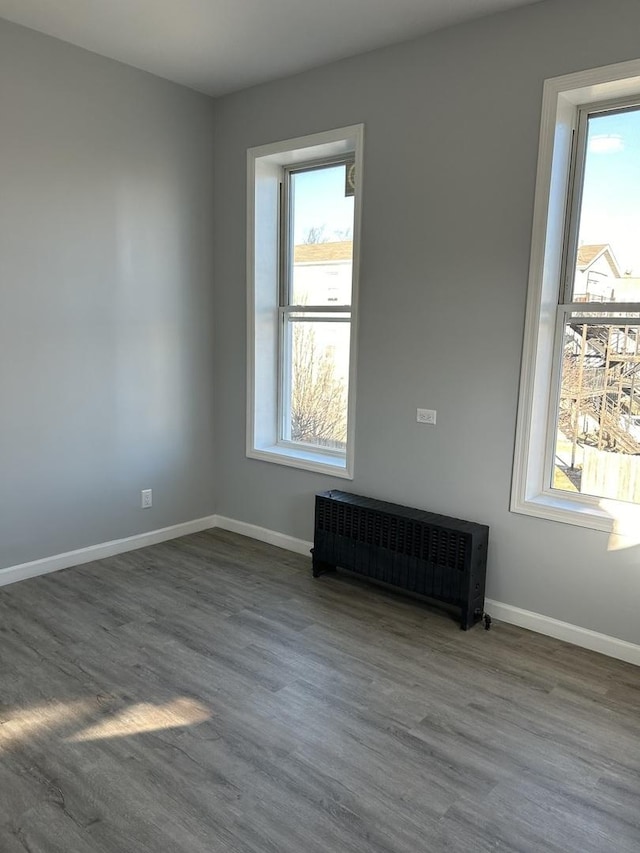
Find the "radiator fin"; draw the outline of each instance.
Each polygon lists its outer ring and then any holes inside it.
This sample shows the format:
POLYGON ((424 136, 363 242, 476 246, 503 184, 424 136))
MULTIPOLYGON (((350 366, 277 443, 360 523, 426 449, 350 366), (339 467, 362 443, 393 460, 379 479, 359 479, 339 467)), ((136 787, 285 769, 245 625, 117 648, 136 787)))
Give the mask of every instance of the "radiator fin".
POLYGON ((336 534, 361 543, 387 549, 391 551, 462 571, 465 565, 468 538, 466 534, 409 520, 351 505, 324 501, 318 505, 317 529, 330 534, 336 534))

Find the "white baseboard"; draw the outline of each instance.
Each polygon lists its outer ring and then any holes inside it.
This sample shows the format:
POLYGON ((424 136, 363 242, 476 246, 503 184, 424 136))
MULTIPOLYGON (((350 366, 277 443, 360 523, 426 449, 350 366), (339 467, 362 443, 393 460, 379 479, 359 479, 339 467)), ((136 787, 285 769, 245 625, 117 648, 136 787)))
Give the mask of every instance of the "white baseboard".
POLYGON ((0 570, 0 586, 94 561, 205 530, 216 526, 216 516, 206 517, 144 533, 103 543, 6 568, 0 570))
MULTIPOLYGON (((303 555, 308 556, 313 543, 255 525, 218 515, 213 515, 137 535, 91 546, 0 570, 0 586, 137 549, 208 529, 219 528, 233 532, 303 555)), ((494 600, 486 599, 485 606, 495 619, 519 626, 590 650, 640 666, 640 646, 620 639, 494 600)))
POLYGON ((215 516, 216 524, 214 526, 233 532, 309 557, 313 543, 258 526, 222 516, 215 516))
POLYGON ((490 599, 485 599, 485 606, 490 615, 499 620, 521 627, 615 658, 640 666, 640 646, 608 635, 603 634, 533 612, 490 599))

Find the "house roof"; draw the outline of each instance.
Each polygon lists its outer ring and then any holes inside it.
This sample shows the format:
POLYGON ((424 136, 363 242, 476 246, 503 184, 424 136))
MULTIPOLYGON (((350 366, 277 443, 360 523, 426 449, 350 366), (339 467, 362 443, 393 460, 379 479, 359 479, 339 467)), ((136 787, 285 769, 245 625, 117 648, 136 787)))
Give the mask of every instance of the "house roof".
POLYGON ((348 261, 352 259, 353 245, 351 240, 344 241, 303 244, 299 244, 294 247, 294 263, 318 263, 334 261, 348 261))
POLYGON ((583 269, 587 267, 607 248, 607 244, 594 244, 579 246, 577 254, 577 264, 578 268, 583 269))
POLYGON ((607 259, 614 273, 614 277, 621 278, 621 272, 617 261, 609 244, 587 244, 579 247, 577 254, 577 268, 583 272, 587 269, 603 254, 607 254, 607 259))

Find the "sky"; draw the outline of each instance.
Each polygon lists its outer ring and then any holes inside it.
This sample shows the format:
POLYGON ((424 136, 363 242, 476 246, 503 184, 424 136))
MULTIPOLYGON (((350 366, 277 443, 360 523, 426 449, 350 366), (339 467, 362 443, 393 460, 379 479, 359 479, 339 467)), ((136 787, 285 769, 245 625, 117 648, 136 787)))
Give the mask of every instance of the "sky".
POLYGON ((623 272, 631 270, 633 276, 640 276, 640 108, 620 113, 594 116, 589 119, 584 185, 579 232, 579 244, 609 243, 623 272))
POLYGON ((354 197, 345 197, 345 165, 294 173, 294 189, 295 207, 293 220, 294 228, 294 243, 298 244, 304 242, 311 228, 324 228, 323 239, 330 241, 345 239, 344 233, 348 228, 351 235, 353 229, 354 197))

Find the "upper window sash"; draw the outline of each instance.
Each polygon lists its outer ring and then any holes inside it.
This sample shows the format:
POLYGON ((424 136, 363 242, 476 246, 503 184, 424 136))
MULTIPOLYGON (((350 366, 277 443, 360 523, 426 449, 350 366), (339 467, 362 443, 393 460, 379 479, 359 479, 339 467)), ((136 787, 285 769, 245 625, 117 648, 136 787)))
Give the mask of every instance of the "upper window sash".
MULTIPOLYGON (((297 174, 320 170, 332 166, 344 165, 347 169, 354 161, 354 154, 333 156, 299 163, 283 168, 280 190, 280 228, 279 235, 280 239, 279 262, 279 299, 280 307, 293 307, 309 311, 318 310, 325 311, 330 306, 306 306, 296 305, 293 298, 293 274, 295 243, 294 237, 292 176, 297 174)), ((345 307, 350 307, 351 302, 337 306, 331 306, 336 310, 344 311, 345 307)), ((352 272, 352 289, 353 287, 353 270, 352 272)))
POLYGON ((571 305, 573 301, 580 224, 588 141, 589 119, 594 116, 621 113, 636 110, 640 107, 640 97, 635 96, 631 98, 620 98, 576 107, 570 168, 567 187, 567 210, 565 220, 565 233, 559 293, 559 305, 571 305))

